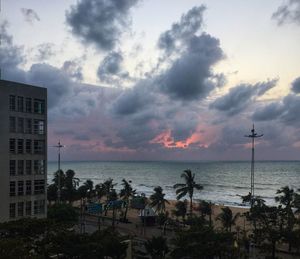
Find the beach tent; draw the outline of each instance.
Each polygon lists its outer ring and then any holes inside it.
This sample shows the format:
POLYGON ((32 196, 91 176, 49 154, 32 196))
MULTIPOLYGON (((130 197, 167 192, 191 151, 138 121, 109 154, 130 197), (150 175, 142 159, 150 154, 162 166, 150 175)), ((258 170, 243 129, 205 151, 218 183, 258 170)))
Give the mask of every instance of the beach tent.
POLYGON ((90 203, 86 205, 87 209, 87 212, 91 214, 101 214, 102 212, 102 204, 100 203, 90 203))
POLYGON ((107 209, 113 209, 113 208, 117 209, 121 209, 124 203, 124 201, 120 200, 116 200, 114 201, 109 201, 107 205, 107 209))
POLYGON ((157 215, 153 209, 147 205, 146 204, 145 208, 140 211, 139 216, 140 217, 142 222, 146 224, 144 225, 151 226, 149 225, 154 225, 156 221, 157 215))

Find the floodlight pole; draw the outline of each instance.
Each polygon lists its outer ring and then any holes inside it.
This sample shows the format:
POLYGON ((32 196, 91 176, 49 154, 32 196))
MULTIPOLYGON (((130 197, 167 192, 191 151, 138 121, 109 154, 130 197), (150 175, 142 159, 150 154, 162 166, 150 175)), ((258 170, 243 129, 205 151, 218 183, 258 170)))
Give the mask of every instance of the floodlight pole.
POLYGON ((251 192, 250 190, 251 198, 251 208, 253 204, 253 199, 255 194, 254 191, 255 188, 254 187, 255 184, 254 179, 254 172, 255 156, 254 158, 255 152, 254 148, 255 146, 255 138, 258 138, 263 136, 263 134, 259 135, 255 132, 254 123, 252 128, 251 133, 250 135, 246 135, 244 136, 252 139, 252 149, 251 166, 251 192))
POLYGON ((61 175, 60 170, 61 172, 60 165, 60 159, 61 161, 60 154, 60 149, 64 147, 64 145, 61 145, 60 141, 59 139, 58 145, 53 147, 59 148, 58 149, 58 184, 57 199, 58 203, 60 203, 61 199, 61 175))

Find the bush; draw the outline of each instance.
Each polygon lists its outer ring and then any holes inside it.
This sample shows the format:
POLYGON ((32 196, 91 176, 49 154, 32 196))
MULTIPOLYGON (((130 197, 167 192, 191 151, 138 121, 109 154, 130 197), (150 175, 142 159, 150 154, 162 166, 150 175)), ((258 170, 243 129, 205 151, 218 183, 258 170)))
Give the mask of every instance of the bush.
POLYGON ((74 224, 75 223, 78 221, 78 213, 74 207, 73 207, 69 204, 56 204, 48 208, 48 215, 47 213, 48 219, 53 220, 58 223, 74 224))

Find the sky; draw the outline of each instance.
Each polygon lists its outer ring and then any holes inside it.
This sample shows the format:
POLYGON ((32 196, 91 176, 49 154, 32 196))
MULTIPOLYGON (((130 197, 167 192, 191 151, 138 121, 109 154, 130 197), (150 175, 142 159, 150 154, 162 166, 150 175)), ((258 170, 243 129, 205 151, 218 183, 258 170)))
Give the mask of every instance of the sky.
POLYGON ((260 160, 300 160, 300 118, 298 114, 300 110, 300 0, 254 0, 250 1, 230 0, 187 0, 51 0, 1 0, 0 27, 1 38, 0 61, 2 79, 41 86, 48 88, 48 160, 56 160, 57 150, 53 147, 60 140, 64 145, 62 156, 64 160, 244 160, 250 159, 249 139, 243 136, 250 134, 253 122, 258 133, 265 135, 256 141, 256 158, 260 160))

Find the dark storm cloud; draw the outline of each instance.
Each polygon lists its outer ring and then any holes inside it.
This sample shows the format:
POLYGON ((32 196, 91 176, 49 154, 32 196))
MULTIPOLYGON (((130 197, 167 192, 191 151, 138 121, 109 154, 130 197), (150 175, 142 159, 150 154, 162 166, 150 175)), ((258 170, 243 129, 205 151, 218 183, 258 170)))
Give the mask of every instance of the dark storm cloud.
POLYGON ((21 8, 21 11, 26 21, 30 23, 31 24, 36 21, 40 21, 40 17, 38 15, 33 9, 21 8))
POLYGON ((44 43, 37 46, 37 53, 36 57, 38 60, 43 62, 53 56, 55 52, 54 53, 54 49, 53 51, 54 44, 50 43, 44 43))
POLYGON ((219 40, 204 33, 199 36, 194 36, 188 41, 186 51, 176 60, 174 62, 168 70, 159 77, 160 90, 164 93, 175 99, 186 100, 194 100, 204 98, 217 86, 212 79, 214 76, 212 72, 212 66, 222 59, 224 57, 222 49, 220 47, 219 40))
POLYGON ((103 60, 99 66, 97 72, 98 77, 101 81, 108 82, 113 82, 115 79, 120 78, 124 78, 128 77, 128 73, 123 70, 122 65, 124 59, 122 53, 113 51, 108 54, 103 60))
POLYGON ((68 76, 59 69, 45 63, 41 63, 32 65, 27 75, 28 77, 28 82, 34 85, 44 86, 48 88, 48 104, 50 109, 56 105, 64 96, 68 95, 72 87, 72 83, 68 76))
POLYGON ((180 22, 173 24, 170 30, 168 30, 161 34, 159 38, 158 45, 159 48, 165 50, 168 54, 175 50, 179 41, 183 41, 188 40, 201 28, 203 21, 203 13, 206 8, 203 5, 198 7, 194 7, 185 14, 182 15, 180 22))
POLYGON ((259 121, 265 121, 276 120, 276 119, 282 122, 286 125, 294 126, 299 127, 300 123, 299 110, 300 112, 300 96, 291 94, 284 97, 281 101, 277 102, 274 102, 260 109, 256 110, 256 111, 253 115, 253 119, 259 121))
POLYGON ((246 109, 250 103, 254 101, 257 97, 261 96, 270 89, 274 87, 279 80, 275 79, 270 81, 258 83, 254 85, 248 84, 242 84, 230 89, 229 93, 216 99, 212 104, 211 102, 210 108, 216 109, 225 113, 230 116, 237 114, 246 109))
POLYGON ((276 20, 278 25, 282 25, 286 23, 295 23, 298 25, 300 25, 300 1, 298 0, 290 0, 285 4, 281 5, 277 10, 277 11, 273 13, 272 18, 276 20))
POLYGON ((122 32, 127 29, 130 23, 129 12, 131 8, 137 4, 140 0, 79 0, 66 14, 66 21, 71 27, 72 33, 80 38, 85 42, 95 44, 98 48, 106 51, 114 49, 119 39, 122 32))
POLYGON ((292 87, 292 91, 295 93, 300 93, 300 77, 297 78, 293 81, 291 85, 292 87))
POLYGON ((265 121, 277 119, 284 111, 284 107, 278 103, 272 103, 268 105, 267 105, 264 107, 255 111, 252 117, 255 121, 265 121))
POLYGON ((125 89, 123 92, 114 102, 111 109, 114 114, 123 116, 130 115, 141 112, 141 111, 145 109, 150 105, 154 104, 155 99, 151 92, 149 91, 150 89, 148 85, 148 81, 147 80, 139 82, 135 87, 134 87, 130 89, 125 89))
POLYGON ((1 72, 2 78, 4 78, 8 80, 19 81, 24 81, 25 79, 25 74, 18 66, 24 62, 25 60, 23 53, 23 47, 14 45, 12 36, 8 34, 7 30, 8 28, 8 23, 9 22, 5 21, 0 24, 0 37, 1 42, 0 55, 0 62, 1 72))

